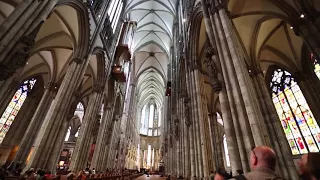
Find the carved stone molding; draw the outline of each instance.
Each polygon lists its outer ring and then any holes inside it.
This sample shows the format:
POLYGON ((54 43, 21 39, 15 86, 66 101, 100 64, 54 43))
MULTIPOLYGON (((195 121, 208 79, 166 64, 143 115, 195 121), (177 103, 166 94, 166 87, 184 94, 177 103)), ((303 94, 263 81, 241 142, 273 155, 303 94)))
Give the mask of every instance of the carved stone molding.
POLYGON ((218 71, 214 62, 212 58, 214 54, 214 50, 211 45, 207 42, 206 45, 205 51, 205 55, 206 57, 204 62, 207 66, 209 76, 210 80, 210 83, 212 87, 214 92, 218 94, 222 89, 222 84, 218 77, 218 71))
POLYGON ((37 35, 43 23, 43 21, 41 21, 37 27, 29 34, 22 37, 20 39, 16 46, 14 48, 15 52, 11 55, 13 56, 6 58, 9 59, 0 63, 0 81, 5 80, 13 76, 17 69, 24 67, 30 55, 30 51, 33 46, 34 46, 35 42, 36 35, 37 35))
POLYGON ((103 92, 104 88, 104 86, 100 85, 95 85, 93 88, 93 92, 99 93, 103 92))
POLYGON ((49 82, 45 87, 45 89, 51 90, 54 91, 58 91, 59 88, 57 83, 53 82, 49 82))
POLYGON ((214 14, 218 12, 218 11, 222 9, 226 10, 226 12, 228 11, 227 4, 228 3, 227 0, 219 0, 219 2, 213 3, 214 2, 210 3, 211 5, 211 12, 214 14))
POLYGON ((190 109, 190 102, 189 104, 190 99, 188 97, 184 99, 184 111, 185 123, 187 127, 190 127, 191 123, 191 119, 190 114, 191 114, 190 109))
POLYGON ((258 75, 259 74, 263 74, 263 71, 257 68, 249 68, 248 71, 248 73, 250 77, 254 77, 258 75))

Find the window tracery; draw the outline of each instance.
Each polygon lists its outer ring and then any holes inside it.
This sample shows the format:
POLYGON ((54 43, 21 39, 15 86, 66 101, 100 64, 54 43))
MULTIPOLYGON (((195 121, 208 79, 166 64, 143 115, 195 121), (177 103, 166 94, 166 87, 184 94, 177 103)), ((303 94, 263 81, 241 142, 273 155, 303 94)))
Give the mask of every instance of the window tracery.
POLYGON ((153 103, 149 103, 145 105, 144 105, 141 112, 140 123, 141 121, 140 130, 140 134, 148 136, 160 136, 160 125, 158 124, 159 122, 159 112, 157 106, 153 103))
POLYGON ((276 110, 281 122, 282 127, 284 131, 293 155, 302 154, 310 152, 319 152, 320 144, 320 130, 318 125, 313 115, 299 86, 290 73, 284 70, 280 69, 276 69, 273 73, 271 82, 270 83, 270 87, 272 91, 272 97, 276 110))
POLYGON ((319 62, 314 55, 314 54, 309 55, 312 57, 310 57, 314 65, 314 71, 316 75, 318 78, 319 80, 320 78, 320 63, 319 62))
POLYGON ((9 130, 11 125, 15 119, 18 113, 26 99, 29 93, 33 88, 37 80, 34 78, 28 80, 23 82, 23 83, 20 87, 16 92, 13 97, 11 101, 5 110, 1 117, 0 122, 0 145, 4 139, 6 134, 9 130))
POLYGON ((117 25, 120 18, 120 17, 122 10, 123 6, 123 2, 122 0, 118 1, 120 0, 112 0, 108 8, 107 13, 108 14, 111 25, 113 32, 114 34, 117 25))

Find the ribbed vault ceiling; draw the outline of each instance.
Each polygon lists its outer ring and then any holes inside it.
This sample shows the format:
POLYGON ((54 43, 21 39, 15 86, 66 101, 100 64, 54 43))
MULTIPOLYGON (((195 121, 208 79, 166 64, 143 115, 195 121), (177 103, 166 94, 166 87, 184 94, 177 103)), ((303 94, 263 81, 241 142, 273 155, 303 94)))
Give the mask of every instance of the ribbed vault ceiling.
MULTIPOLYGON (((20 73, 18 77, 20 82, 33 77, 41 75, 43 77, 45 85, 49 82, 59 85, 62 81, 74 53, 75 47, 79 46, 79 41, 80 35, 83 30, 81 29, 79 24, 80 16, 79 12, 73 7, 66 5, 59 5, 54 8, 51 15, 44 23, 38 33, 35 40, 36 42, 31 51, 30 56, 26 65, 20 73)), ((97 64, 98 60, 96 55, 93 55, 83 79, 81 92, 83 96, 88 95, 90 92, 94 83, 98 76, 99 65, 97 64)), ((0 26, 4 21, 23 0, 0 0, 0 26)))
POLYGON ((126 9, 126 13, 131 21, 137 21, 137 30, 134 37, 134 71, 137 82, 139 101, 140 107, 141 107, 150 100, 154 99, 157 105, 160 107, 163 101, 165 84, 167 77, 167 67, 169 60, 170 49, 172 40, 172 29, 175 16, 175 12, 176 0, 129 0, 126 9))
POLYGON ((242 41, 242 44, 246 51, 247 58, 247 63, 253 67, 255 66, 264 71, 266 71, 270 65, 276 65, 284 67, 293 72, 301 69, 301 53, 303 42, 300 37, 296 36, 288 21, 289 20, 294 21, 294 19, 299 18, 299 9, 293 1, 287 1, 291 3, 285 4, 283 3, 275 4, 273 0, 230 0, 228 6, 233 22, 242 41), (295 10, 297 15, 289 15, 282 10, 288 8, 295 10))

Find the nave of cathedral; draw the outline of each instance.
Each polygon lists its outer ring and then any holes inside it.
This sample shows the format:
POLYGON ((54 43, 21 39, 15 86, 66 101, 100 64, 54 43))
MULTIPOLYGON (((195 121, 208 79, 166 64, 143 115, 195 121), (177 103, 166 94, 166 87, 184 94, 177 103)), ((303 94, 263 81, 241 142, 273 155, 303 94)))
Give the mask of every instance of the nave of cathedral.
MULTIPOLYGON (((30 0, 0 0, 0 165, 7 170, 6 176, 18 176, 32 169, 41 169, 54 175, 81 171, 112 176, 132 174, 131 178, 148 173, 155 173, 176 178, 207 180, 212 172, 222 168, 234 174, 241 168, 245 173, 251 171, 250 154, 255 146, 269 146, 274 150, 277 160, 276 173, 286 179, 298 179, 298 162, 302 155, 320 151, 320 61, 320 1, 315 0, 30 0)), ((139 178, 151 179, 156 177, 143 175, 139 178)))

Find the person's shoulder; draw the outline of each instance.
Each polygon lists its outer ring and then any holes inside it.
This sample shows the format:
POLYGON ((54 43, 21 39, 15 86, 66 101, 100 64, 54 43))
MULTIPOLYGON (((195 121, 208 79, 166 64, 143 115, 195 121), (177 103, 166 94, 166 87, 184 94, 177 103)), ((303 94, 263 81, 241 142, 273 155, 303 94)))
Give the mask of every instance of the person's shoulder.
POLYGON ((256 171, 251 171, 253 172, 249 172, 245 174, 244 173, 244 177, 248 180, 254 179, 269 180, 284 180, 283 178, 273 173, 268 173, 256 171))
POLYGON ((243 175, 239 175, 232 177, 231 180, 246 180, 247 178, 243 175))

